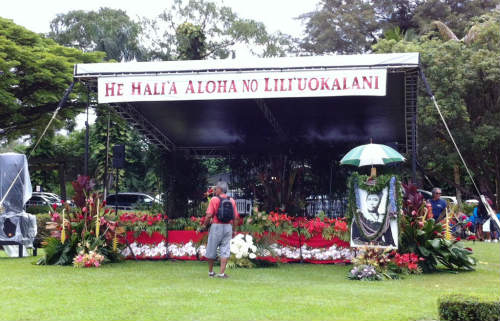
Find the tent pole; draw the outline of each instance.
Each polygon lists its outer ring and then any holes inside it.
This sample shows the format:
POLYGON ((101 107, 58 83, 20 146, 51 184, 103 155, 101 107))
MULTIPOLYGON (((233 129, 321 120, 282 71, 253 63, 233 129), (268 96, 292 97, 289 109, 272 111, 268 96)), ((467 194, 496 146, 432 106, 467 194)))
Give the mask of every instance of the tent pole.
POLYGON ((87 88, 87 100, 86 113, 85 130, 86 128, 85 135, 85 145, 84 166, 84 176, 88 176, 88 170, 89 150, 89 115, 90 95, 90 90, 91 89, 87 88))
POLYGON ((414 184, 418 183, 417 182, 417 150, 416 133, 417 129, 416 118, 416 112, 415 112, 412 117, 411 141, 412 147, 412 179, 414 184))

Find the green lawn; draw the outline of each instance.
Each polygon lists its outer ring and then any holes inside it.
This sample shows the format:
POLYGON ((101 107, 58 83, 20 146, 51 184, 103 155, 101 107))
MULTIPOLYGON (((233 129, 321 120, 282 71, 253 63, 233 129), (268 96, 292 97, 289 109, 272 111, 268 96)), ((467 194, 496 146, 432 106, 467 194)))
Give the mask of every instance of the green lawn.
POLYGON ((206 263, 196 262, 136 262, 130 261, 120 264, 106 265, 98 269, 76 269, 71 267, 37 266, 32 264, 37 258, 12 259, 0 257, 0 320, 309 320, 412 320, 437 318, 437 298, 444 294, 455 292, 499 298, 500 244, 471 244, 480 263, 476 272, 454 274, 445 272, 428 275, 410 276, 403 280, 376 282, 349 281, 345 276, 350 266, 292 264, 271 268, 229 270, 231 278, 226 280, 208 278, 206 263))

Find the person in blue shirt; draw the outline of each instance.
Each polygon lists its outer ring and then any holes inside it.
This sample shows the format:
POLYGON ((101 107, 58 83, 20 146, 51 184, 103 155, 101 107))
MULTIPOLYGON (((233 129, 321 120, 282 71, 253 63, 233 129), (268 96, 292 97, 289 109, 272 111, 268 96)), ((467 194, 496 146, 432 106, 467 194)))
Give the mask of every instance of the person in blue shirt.
POLYGON ((442 193, 440 188, 436 187, 432 189, 432 199, 429 200, 430 205, 431 203, 432 209, 433 217, 436 222, 444 218, 445 213, 444 211, 447 206, 447 202, 446 201, 441 199, 441 193, 442 193))

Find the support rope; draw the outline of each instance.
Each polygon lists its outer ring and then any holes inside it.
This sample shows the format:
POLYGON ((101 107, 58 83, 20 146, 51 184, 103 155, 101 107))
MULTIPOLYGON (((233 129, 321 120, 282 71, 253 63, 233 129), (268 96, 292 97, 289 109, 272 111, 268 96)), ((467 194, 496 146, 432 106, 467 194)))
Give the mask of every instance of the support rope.
POLYGON ((420 74, 423 81, 425 85, 427 93, 431 98, 437 111, 458 154, 477 193, 480 197, 480 199, 484 206, 485 206, 488 213, 491 218, 497 225, 500 229, 500 222, 496 216, 496 214, 493 210, 489 205, 485 197, 481 193, 468 167, 452 134, 442 113, 434 95, 429 85, 423 72, 422 68, 420 68, 420 74))
MULTIPOLYGON (((51 118, 33 147, 29 152, 27 156, 28 161, 33 152, 38 146, 40 142, 46 133, 48 129, 57 115, 59 111, 63 106, 70 94, 73 89, 75 83, 74 80, 66 90, 62 98, 54 112, 51 118)), ((0 201, 0 213, 4 212, 3 211, 3 204, 6 198, 13 187, 15 183, 20 176, 24 168, 23 166, 19 171, 9 187, 3 197, 0 201)))

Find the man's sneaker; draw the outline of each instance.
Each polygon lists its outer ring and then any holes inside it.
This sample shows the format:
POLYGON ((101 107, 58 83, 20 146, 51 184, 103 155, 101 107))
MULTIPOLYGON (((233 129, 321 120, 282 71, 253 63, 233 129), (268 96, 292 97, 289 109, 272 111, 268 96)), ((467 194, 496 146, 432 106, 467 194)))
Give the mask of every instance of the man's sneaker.
POLYGON ((230 277, 226 274, 224 273, 222 274, 217 274, 216 277, 219 278, 224 278, 225 279, 230 277))
POLYGON ((209 277, 214 277, 215 276, 215 272, 210 272, 208 273, 209 277))
POLYGON ((498 242, 498 239, 494 239, 493 242, 496 243, 498 242))
POLYGON ((488 242, 492 242, 488 239, 486 239, 485 242, 490 243, 488 242))

